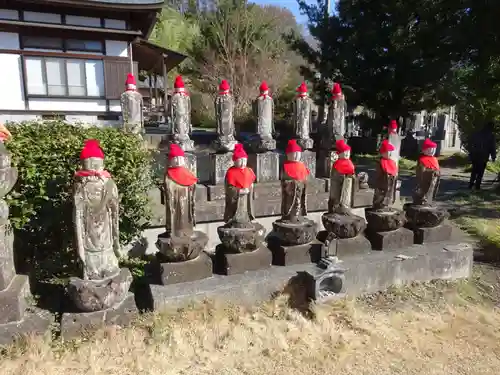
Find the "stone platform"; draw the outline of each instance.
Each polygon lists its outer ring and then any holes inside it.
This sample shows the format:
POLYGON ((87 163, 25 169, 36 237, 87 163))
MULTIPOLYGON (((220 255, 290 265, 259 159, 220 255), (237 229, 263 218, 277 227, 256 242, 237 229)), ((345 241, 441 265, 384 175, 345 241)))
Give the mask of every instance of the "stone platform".
POLYGON ((65 339, 69 339, 86 332, 90 332, 99 328, 105 325, 114 325, 125 326, 129 324, 132 320, 136 318, 138 314, 138 310, 132 293, 129 293, 127 297, 119 304, 111 308, 100 311, 85 313, 71 313, 73 312, 63 313, 61 321, 61 336, 65 339))
MULTIPOLYGON (((469 245, 473 240, 454 227, 454 233, 450 241, 425 245, 413 245, 407 248, 381 252, 373 251, 369 253, 343 257, 341 266, 345 271, 342 292, 332 297, 337 298, 347 295, 356 295, 384 290, 393 285, 400 285, 413 282, 424 282, 436 279, 452 280, 469 277, 473 261, 473 248, 469 245)), ((155 310, 157 309, 182 306, 195 301, 202 301, 207 298, 212 299, 227 300, 233 303, 253 304, 267 300, 280 291, 288 284, 298 284, 305 288, 309 285, 305 274, 315 275, 319 268, 313 263, 280 267, 273 266, 267 269, 228 276, 215 276, 200 281, 164 286, 150 285, 155 310)), ((316 297, 311 294, 310 298, 316 297)))

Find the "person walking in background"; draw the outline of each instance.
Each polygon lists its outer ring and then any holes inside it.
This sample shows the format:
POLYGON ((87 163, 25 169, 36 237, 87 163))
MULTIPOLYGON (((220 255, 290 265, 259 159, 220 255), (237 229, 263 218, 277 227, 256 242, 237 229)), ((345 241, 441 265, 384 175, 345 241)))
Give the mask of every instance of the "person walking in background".
POLYGON ((476 132, 471 136, 470 143, 469 157, 472 164, 472 169, 469 184, 470 190, 474 187, 479 190, 480 188, 485 169, 491 155, 491 161, 495 162, 496 158, 496 144, 495 137, 493 132, 494 128, 494 122, 488 122, 481 130, 476 132))

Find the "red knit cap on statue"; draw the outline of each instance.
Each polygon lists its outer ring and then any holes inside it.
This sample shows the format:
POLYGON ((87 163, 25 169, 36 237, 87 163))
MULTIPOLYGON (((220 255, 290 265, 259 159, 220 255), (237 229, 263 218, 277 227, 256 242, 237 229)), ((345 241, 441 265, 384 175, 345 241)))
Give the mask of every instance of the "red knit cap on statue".
POLYGON ((266 81, 262 81, 262 82, 259 88, 260 92, 270 91, 269 90, 269 89, 268 85, 266 81))
POLYGON ((104 154, 101 148, 100 147, 99 141, 95 139, 91 139, 86 141, 80 155, 80 159, 96 158, 103 159, 104 159, 104 154))
POLYGON ((296 140, 294 139, 288 141, 288 144, 285 151, 286 154, 297 152, 302 152, 302 148, 298 145, 296 140))
POLYGON ((230 86, 227 80, 222 80, 219 86, 219 90, 221 93, 225 93, 229 92, 230 88, 230 86))
POLYGON ((397 121, 395 120, 391 120, 389 127, 389 129, 394 130, 396 130, 398 127, 397 121))
POLYGON ((336 141, 336 150, 338 154, 351 150, 351 148, 348 144, 347 145, 343 139, 336 141))
POLYGON ((307 86, 305 82, 300 83, 302 84, 295 90, 300 94, 304 94, 308 92, 307 86))
POLYGON ((184 89, 184 83, 182 77, 183 76, 178 75, 175 80, 174 84, 174 88, 177 89, 184 89))
POLYGON ((171 144, 169 150, 168 159, 171 159, 175 157, 184 157, 185 155, 185 154, 181 147, 176 144, 171 144))
POLYGON ((395 148, 388 140, 384 140, 381 145, 379 152, 382 154, 383 153, 385 153, 396 150, 395 149, 395 148))
POLYGON ((428 138, 426 138, 422 146, 422 150, 425 150, 433 148, 437 148, 437 144, 428 138))
POLYGON ((234 161, 238 160, 242 158, 248 158, 248 156, 244 149, 242 144, 239 143, 235 145, 235 146, 232 159, 234 161))
POLYGON ((133 74, 132 73, 128 73, 127 78, 125 84, 125 85, 129 86, 127 85, 136 85, 136 80, 133 74))
POLYGON ((339 83, 335 83, 332 89, 331 94, 332 92, 332 97, 339 97, 343 94, 342 93, 341 87, 339 83))

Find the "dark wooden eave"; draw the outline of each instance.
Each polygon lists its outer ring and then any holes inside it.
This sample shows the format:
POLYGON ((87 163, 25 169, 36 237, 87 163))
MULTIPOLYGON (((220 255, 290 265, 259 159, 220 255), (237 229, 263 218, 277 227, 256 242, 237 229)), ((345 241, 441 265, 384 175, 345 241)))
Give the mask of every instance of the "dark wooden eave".
POLYGON ((165 65, 168 72, 177 66, 188 57, 188 56, 172 50, 167 49, 141 38, 136 38, 132 45, 132 53, 134 61, 137 61, 140 69, 159 75, 163 75, 163 70, 162 63, 166 64, 165 65))
POLYGON ((46 5, 54 5, 78 7, 105 8, 103 9, 116 8, 122 10, 138 10, 142 11, 149 10, 160 10, 164 4, 164 0, 22 0, 22 2, 29 3, 40 3, 46 5))

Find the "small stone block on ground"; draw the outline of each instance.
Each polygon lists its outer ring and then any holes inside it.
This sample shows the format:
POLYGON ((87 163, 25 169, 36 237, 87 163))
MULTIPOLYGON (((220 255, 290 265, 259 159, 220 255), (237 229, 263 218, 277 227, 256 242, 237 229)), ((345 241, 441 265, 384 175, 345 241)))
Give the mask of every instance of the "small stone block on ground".
POLYGON ((380 232, 375 232, 367 231, 366 236, 370 242, 373 250, 388 250, 405 248, 414 245, 414 235, 412 231, 408 229, 404 228, 400 228, 392 231, 380 232))
POLYGON ((63 313, 61 321, 61 336, 65 339, 71 339, 84 333, 93 331, 107 325, 127 326, 138 316, 138 310, 132 293, 129 293, 124 301, 112 308, 101 311, 86 313, 63 313))
POLYGON ((5 324, 0 324, 0 346, 11 344, 22 337, 36 335, 43 335, 49 332, 52 324, 54 323, 54 317, 52 313, 48 311, 39 309, 34 307, 30 307, 23 316, 22 320, 12 322, 5 324))
POLYGON ((450 241, 452 234, 452 228, 451 224, 445 222, 435 227, 427 228, 417 228, 413 230, 414 234, 414 244, 423 244, 435 242, 439 242, 450 241))
POLYGON ((256 176, 256 182, 270 182, 279 180, 279 165, 280 167, 279 158, 279 154, 275 152, 270 151, 264 153, 254 154, 250 154, 248 160, 248 165, 254 172, 256 176))
POLYGON ((286 266, 299 264, 314 263, 318 262, 323 255, 323 244, 317 240, 311 242, 303 245, 289 246, 285 246, 270 242, 268 244, 269 248, 272 252, 272 264, 278 266, 286 266))
POLYGON ((212 276, 213 268, 211 259, 205 252, 201 252, 196 258, 181 262, 160 263, 161 281, 163 285, 167 285, 179 283, 204 279, 212 276))
POLYGON ((224 253, 224 245, 217 245, 214 260, 214 272, 221 275, 231 275, 240 274, 249 271, 255 271, 268 268, 271 266, 272 260, 272 254, 266 246, 261 246, 254 250, 249 252, 237 253, 224 253))

